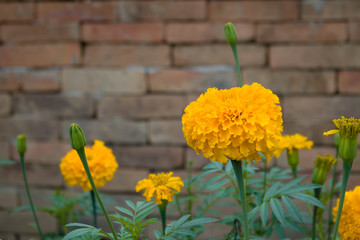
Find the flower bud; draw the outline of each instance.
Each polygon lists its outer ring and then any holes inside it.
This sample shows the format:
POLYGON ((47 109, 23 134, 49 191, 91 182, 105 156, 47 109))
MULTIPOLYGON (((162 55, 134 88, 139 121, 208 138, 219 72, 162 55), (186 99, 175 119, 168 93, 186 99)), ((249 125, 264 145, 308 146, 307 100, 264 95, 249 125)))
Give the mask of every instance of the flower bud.
POLYGON ((226 24, 225 23, 224 32, 225 30, 225 35, 227 43, 231 44, 230 45, 238 43, 237 42, 237 36, 236 31, 234 25, 230 22, 226 24))
POLYGON ((73 149, 78 150, 86 146, 86 139, 82 131, 82 130, 78 124, 73 123, 70 125, 69 132, 71 145, 73 149))
POLYGON ((328 174, 332 167, 337 161, 337 159, 332 157, 332 156, 328 154, 324 157, 325 156, 317 156, 317 158, 315 162, 315 165, 312 178, 312 183, 317 184, 323 185, 325 182, 328 174))
POLYGON ((355 158, 357 154, 357 135, 353 136, 341 136, 340 139, 339 150, 339 154, 340 158, 349 163, 351 163, 355 158))
POLYGON ((21 134, 17 136, 17 150, 20 155, 24 155, 27 149, 26 144, 26 136, 23 134, 21 134))
POLYGON ((288 163, 292 169, 294 173, 295 170, 296 172, 297 166, 299 163, 299 156, 298 149, 295 148, 291 153, 289 152, 291 151, 287 150, 287 157, 288 163))
POLYGON ((338 148, 340 144, 340 133, 336 133, 335 135, 334 133, 334 144, 336 148, 338 148))

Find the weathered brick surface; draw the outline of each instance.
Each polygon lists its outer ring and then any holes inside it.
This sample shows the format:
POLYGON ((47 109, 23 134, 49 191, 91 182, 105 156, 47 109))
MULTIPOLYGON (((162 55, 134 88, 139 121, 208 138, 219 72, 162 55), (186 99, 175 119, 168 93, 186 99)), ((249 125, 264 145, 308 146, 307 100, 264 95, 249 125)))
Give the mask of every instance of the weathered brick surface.
POLYGON ((128 45, 92 45, 87 47, 85 53, 85 59, 84 61, 85 65, 96 66, 103 66, 115 67, 136 65, 145 66, 167 66, 170 64, 169 53, 170 55, 169 47, 164 45, 148 46, 144 45, 140 46, 128 45))
POLYGON ((93 113, 93 105, 88 97, 67 96, 56 94, 37 95, 33 94, 29 94, 25 95, 17 95, 15 98, 15 113, 20 114, 39 115, 53 117, 61 117, 59 116, 72 117, 91 116, 93 113))
POLYGON ((156 120, 150 121, 150 143, 155 145, 160 144, 171 144, 184 145, 186 142, 185 138, 182 131, 182 124, 181 119, 177 119, 179 120, 156 120))
POLYGON ((91 42, 161 42, 164 38, 164 24, 160 23, 118 23, 116 24, 87 24, 83 25, 82 30, 82 37, 84 41, 91 42))
POLYGON ((208 88, 215 87, 219 89, 225 89, 230 88, 236 86, 236 76, 234 71, 222 71, 202 72, 198 72, 189 70, 171 69, 167 69, 162 71, 161 71, 150 74, 149 78, 150 88, 151 92, 174 92, 178 93, 201 92, 205 92, 208 88))
POLYGON ((24 45, 18 46, 12 45, 0 46, 0 55, 2 56, 0 59, 0 67, 13 67, 17 66, 30 67, 41 67, 62 66, 79 64, 81 59, 80 58, 80 45, 75 43, 70 43, 66 44, 65 43, 61 44, 24 45))
POLYGON ((277 46, 271 47, 270 52, 270 66, 276 68, 343 68, 360 67, 360 63, 356 59, 360 58, 360 46, 356 45, 321 45, 309 46, 303 45, 301 46, 277 46))
POLYGON ((3 2, 1 3, 0 4, 0 22, 22 21, 28 21, 33 19, 34 15, 34 4, 32 3, 27 2, 19 3, 20 2, 8 3, 3 2))
POLYGON ((106 192, 135 192, 135 187, 138 182, 139 181, 143 179, 148 177, 148 171, 146 170, 125 169, 121 167, 120 168, 116 173, 115 172, 114 178, 110 181, 103 187, 102 186, 101 191, 106 192))
MULTIPOLYGON (((147 138, 147 130, 145 122, 137 121, 130 121, 125 119, 117 118, 114 118, 106 120, 79 120, 75 121, 80 125, 84 132, 87 139, 90 141, 97 139, 104 141, 107 141, 117 143, 134 144, 145 143, 147 138)), ((62 137, 64 140, 68 139, 68 132, 70 124, 74 121, 64 121, 62 124, 62 137)))
POLYGON ((9 72, 0 72, 0 91, 7 91, 11 92, 18 91, 20 88, 21 77, 20 79, 18 76, 19 75, 9 72))
POLYGON ((67 41, 71 40, 75 41, 79 39, 79 25, 76 23, 58 23, 54 24, 50 23, 41 23, 32 25, 31 24, 13 25, 6 25, 2 26, 1 31, 1 40, 8 42, 28 42, 51 41, 67 41))
POLYGON ((12 100, 9 94, 1 94, 0 92, 0 117, 9 115, 11 111, 12 107, 12 100))
POLYGON ((4 140, 1 140, 0 143, 0 158, 9 159, 10 155, 10 147, 8 142, 4 140))
POLYGON ((16 188, 12 187, 2 187, 4 186, 0 187, 0 209, 3 210, 9 210, 13 208, 17 207, 18 203, 17 196, 18 192, 16 188))
POLYGON ((341 71, 339 75, 339 89, 340 93, 351 94, 359 94, 360 92, 360 71, 341 71))
POLYGON ((247 69, 243 71, 244 81, 246 83, 258 82, 265 87, 270 89, 276 93, 283 94, 309 94, 332 93, 336 92, 336 77, 334 72, 330 71, 304 71, 284 70, 286 71, 279 70, 257 69, 247 69))
POLYGON ((55 70, 43 70, 39 71, 35 71, 27 72, 22 74, 18 74, 18 78, 21 78, 21 87, 23 91, 28 92, 48 92, 59 91, 60 89, 60 75, 59 71, 55 70))
POLYGON ((352 19, 356 19, 360 17, 360 2, 355 0, 349 0, 342 1, 338 0, 334 1, 323 1, 312 0, 308 1, 302 1, 302 18, 307 20, 312 19, 310 20, 317 19, 331 20, 352 19))
POLYGON ((206 2, 204 1, 142 1, 136 1, 122 1, 118 3, 118 9, 117 9, 119 16, 118 16, 121 21, 151 20, 200 20, 206 18, 206 2))
POLYGON ((127 147, 114 147, 113 150, 120 167, 135 167, 138 169, 145 169, 168 170, 173 170, 179 168, 183 166, 183 162, 182 158, 183 150, 181 147, 171 146, 151 146, 127 147))
POLYGON ((257 41, 262 42, 344 42, 347 38, 347 24, 343 23, 276 23, 274 24, 259 24, 257 27, 257 41))
POLYGON ((146 90, 145 74, 141 71, 137 70, 128 70, 106 69, 95 69, 79 68, 77 69, 64 69, 62 73, 62 87, 64 91, 76 91, 88 93, 120 94, 143 94, 146 90))
MULTIPOLYGON (((48 190, 50 189, 31 188, 30 190, 31 192, 32 200, 35 206, 40 208, 43 207, 52 205, 52 200, 51 202, 50 196, 54 195, 55 194, 55 190, 54 189, 48 190)), ((21 188, 19 192, 19 195, 20 205, 28 205, 29 203, 28 197, 25 188, 21 188)))
POLYGON ((130 118, 142 119, 153 118, 177 118, 181 116, 185 107, 185 102, 184 97, 175 95, 146 95, 148 96, 136 97, 131 96, 117 97, 107 97, 99 100, 98 113, 99 118, 123 117, 130 118))
POLYGON ((42 2, 37 4, 37 19, 41 20, 45 22, 51 20, 49 21, 74 20, 89 20, 93 21, 114 20, 116 19, 116 10, 114 2, 108 1, 110 2, 98 2, 94 3, 90 2, 42 2))
MULTIPOLYGON (((173 43, 195 43, 204 42, 221 41, 225 41, 224 28, 223 24, 217 23, 169 23, 166 28, 166 41, 173 43)), ((247 23, 234 23, 237 33, 237 37, 239 41, 248 41, 254 38, 255 32, 255 28, 253 24, 247 23)))
POLYGON ((242 20, 258 21, 275 20, 294 20, 298 18, 299 12, 299 7, 297 1, 211 1, 209 8, 209 15, 210 19, 217 20, 225 20, 229 21, 242 20))
POLYGON ((349 23, 349 30, 350 36, 350 40, 356 42, 360 41, 360 22, 353 22, 349 23))
MULTIPOLYGON (((228 45, 203 45, 199 46, 181 46, 175 47, 174 54, 174 63, 176 66, 211 65, 233 65, 234 63, 233 55, 231 49, 228 45)), ((238 47, 238 51, 242 53, 238 55, 241 66, 261 66, 265 64, 265 57, 266 51, 264 47, 255 45, 242 45, 238 47)))

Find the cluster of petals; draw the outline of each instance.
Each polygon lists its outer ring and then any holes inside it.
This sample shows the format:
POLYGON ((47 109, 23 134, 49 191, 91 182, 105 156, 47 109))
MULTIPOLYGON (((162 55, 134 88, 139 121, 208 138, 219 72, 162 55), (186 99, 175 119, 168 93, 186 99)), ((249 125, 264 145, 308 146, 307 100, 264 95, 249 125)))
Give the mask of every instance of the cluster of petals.
POLYGON ((340 135, 345 137, 348 136, 357 136, 360 132, 360 119, 356 119, 353 117, 349 118, 345 118, 343 115, 340 119, 334 119, 333 122, 335 126, 337 129, 332 130, 325 132, 324 133, 325 136, 334 135, 332 134, 340 133, 340 135))
MULTIPOLYGON (((360 240, 360 186, 358 186, 352 191, 346 191, 345 198, 342 210, 338 232, 340 234, 341 240, 360 240)), ((339 203, 339 199, 338 199, 336 207, 333 208, 333 215, 335 220, 337 215, 339 203)))
MULTIPOLYGON (((90 171, 92 175, 96 188, 106 185, 106 182, 112 179, 118 166, 118 164, 113 153, 111 149, 105 146, 104 142, 99 140, 95 140, 93 146, 90 148, 85 146, 85 152, 87 159, 90 171)), ((65 155, 62 159, 60 165, 60 169, 66 183, 71 186, 78 185, 82 187, 84 191, 93 190, 91 186, 80 158, 77 153, 76 150, 72 150, 65 155)))
POLYGON ((139 191, 145 190, 143 194, 147 201, 151 201, 153 195, 155 199, 155 204, 161 204, 163 200, 170 202, 174 200, 174 195, 178 192, 180 192, 184 184, 180 177, 176 177, 172 176, 174 172, 164 173, 163 172, 158 174, 149 174, 148 178, 142 180, 138 182, 135 188, 136 192, 141 192, 139 191))
POLYGON ((285 135, 281 137, 278 143, 277 148, 274 154, 275 157, 279 157, 286 148, 289 152, 291 155, 294 149, 300 150, 298 149, 311 149, 314 143, 307 138, 307 137, 297 133, 296 134, 290 135, 285 135))
POLYGON ((257 83, 250 85, 245 85, 241 88, 237 87, 225 90, 219 90, 215 88, 210 88, 195 101, 188 105, 182 118, 183 130, 187 143, 191 147, 199 154, 202 152, 203 156, 211 160, 223 163, 227 162, 229 158, 233 160, 252 160, 259 161, 263 157, 258 153, 261 152, 269 161, 274 151, 282 131, 282 115, 281 108, 279 104, 279 98, 269 90, 257 83))

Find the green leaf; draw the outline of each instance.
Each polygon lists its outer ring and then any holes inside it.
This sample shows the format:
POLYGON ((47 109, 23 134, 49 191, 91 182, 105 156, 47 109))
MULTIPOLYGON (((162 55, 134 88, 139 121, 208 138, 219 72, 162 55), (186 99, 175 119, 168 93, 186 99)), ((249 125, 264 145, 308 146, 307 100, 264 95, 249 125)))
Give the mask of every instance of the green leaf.
POLYGON ((156 238, 159 239, 161 238, 162 234, 160 230, 154 230, 153 233, 156 238))
POLYGON ((92 228, 80 228, 82 229, 77 229, 70 232, 65 236, 63 240, 67 240, 77 237, 82 236, 84 234, 88 233, 92 231, 92 228))
POLYGON ((323 203, 322 203, 317 199, 314 197, 307 194, 301 193, 293 193, 288 195, 304 202, 309 203, 313 205, 317 206, 325 210, 326 208, 323 203))
POLYGON ((135 209, 141 206, 143 202, 137 202, 137 204, 136 208, 132 201, 128 200, 125 200, 126 205, 127 205, 135 211, 135 209))
POLYGON ((277 182, 269 188, 266 192, 264 197, 264 201, 268 201, 271 197, 274 197, 277 193, 278 191, 277 190, 281 183, 282 182, 277 182))
POLYGON ((219 180, 225 176, 224 174, 221 174, 217 175, 213 177, 209 180, 201 187, 199 191, 201 192, 202 191, 212 185, 219 180))
POLYGON ((177 229, 179 230, 175 230, 174 233, 177 234, 187 235, 191 236, 195 236, 198 235, 194 232, 189 230, 183 229, 177 229))
POLYGON ((268 217, 269 215, 269 206, 268 202, 264 202, 260 207, 260 215, 263 226, 266 226, 267 224, 268 217))
POLYGON ((281 203, 278 199, 274 198, 273 197, 270 201, 270 203, 272 210, 274 214, 281 224, 284 224, 285 220, 284 215, 284 211, 281 203))
POLYGON ((230 182, 230 179, 226 179, 228 178, 224 179, 223 179, 208 187, 210 188, 208 188, 210 191, 218 189, 222 187, 224 187, 222 186, 230 182))
POLYGON ((302 176, 297 178, 296 179, 291 181, 284 186, 279 190, 279 194, 283 195, 281 194, 283 194, 290 189, 294 188, 293 187, 298 185, 306 176, 302 176))
POLYGON ((2 158, 0 158, 0 165, 12 165, 16 163, 14 161, 2 158))
POLYGON ((129 210, 125 208, 121 207, 114 207, 121 212, 122 212, 132 217, 134 217, 134 214, 129 210))
POLYGON ((306 184, 304 185, 294 186, 286 191, 284 193, 284 191, 281 193, 286 194, 287 194, 287 195, 292 193, 301 192, 305 191, 310 190, 321 187, 321 185, 317 184, 306 184))
POLYGON ((290 198, 284 195, 282 196, 282 200, 285 205, 287 209, 288 214, 296 221, 299 222, 301 222, 302 224, 303 220, 300 214, 299 215, 299 210, 290 198))
POLYGON ((198 225, 202 225, 204 224, 218 221, 217 219, 213 218, 200 218, 196 219, 189 221, 182 225, 184 227, 190 227, 198 225))

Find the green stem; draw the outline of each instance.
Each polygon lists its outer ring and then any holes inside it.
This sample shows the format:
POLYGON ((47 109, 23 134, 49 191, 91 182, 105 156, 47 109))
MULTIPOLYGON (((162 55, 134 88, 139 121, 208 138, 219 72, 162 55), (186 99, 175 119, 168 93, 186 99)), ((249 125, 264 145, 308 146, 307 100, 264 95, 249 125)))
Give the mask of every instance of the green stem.
POLYGON ((242 167, 242 161, 239 161, 231 160, 232 165, 237 179, 238 185, 239 187, 242 210, 242 214, 244 230, 244 234, 245 240, 249 240, 250 238, 248 222, 247 215, 246 193, 246 190, 244 186, 243 172, 242 167))
MULTIPOLYGON (((337 161, 334 165, 333 170, 332 180, 331 184, 330 197, 328 216, 328 238, 326 239, 330 240, 331 238, 331 228, 333 224, 332 217, 332 210, 331 212, 333 205, 333 198, 335 186, 336 175, 337 165, 337 161)), ((338 159, 338 148, 336 148, 336 159, 338 159)))
POLYGON ((93 190, 91 190, 90 193, 92 204, 93 211, 94 227, 97 228, 97 215, 96 202, 95 195, 93 190))
POLYGON ((341 190, 339 206, 338 205, 338 210, 337 214, 336 221, 334 228, 333 235, 332 239, 335 240, 336 238, 338 228, 340 221, 342 210, 343 205, 345 197, 346 188, 347 184, 349 178, 352 165, 352 160, 351 162, 345 161, 343 159, 343 173, 341 190))
POLYGON ((239 87, 242 87, 242 80, 240 68, 238 57, 236 44, 231 44, 231 48, 234 55, 237 71, 238 79, 239 83, 239 87))
POLYGON ((192 215, 193 200, 192 197, 192 185, 191 187, 192 181, 192 166, 193 162, 191 161, 189 162, 188 173, 188 183, 187 187, 188 201, 188 214, 190 214, 190 219, 192 215))
POLYGON ((267 185, 267 161, 268 160, 264 159, 264 178, 263 182, 264 186, 264 193, 266 191, 267 185))
POLYGON ((24 180, 26 190, 30 205, 36 225, 38 231, 42 240, 44 239, 39 223, 32 200, 28 184, 25 168, 24 159, 24 154, 20 154, 20 160, 22 171, 22 173, 24 180))
POLYGON ((80 148, 82 149, 77 150, 77 152, 84 166, 84 168, 90 183, 93 191, 97 199, 104 214, 110 228, 115 240, 117 240, 117 236, 115 232, 114 228, 111 222, 103 204, 99 194, 95 185, 89 168, 86 157, 85 153, 84 148, 80 148))
POLYGON ((162 223, 162 232, 165 237, 166 221, 166 209, 168 202, 167 200, 162 200, 162 204, 160 204, 158 205, 160 213, 160 215, 162 223))
MULTIPOLYGON (((316 219, 318 207, 314 205, 313 217, 312 222, 312 240, 315 240, 316 226, 316 219)), ((316 188, 318 189, 314 189, 315 199, 316 197, 319 201, 320 200, 321 188, 316 188)))
POLYGON ((297 172, 297 167, 292 167, 291 170, 292 168, 292 172, 293 174, 295 179, 299 178, 298 177, 297 172))

